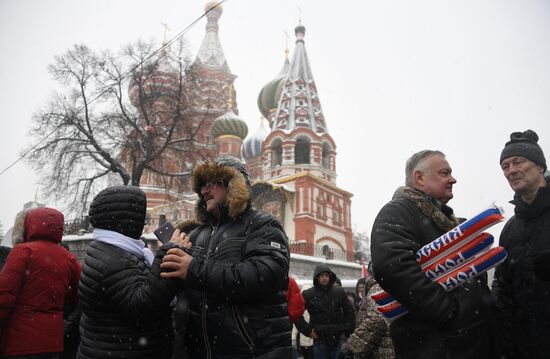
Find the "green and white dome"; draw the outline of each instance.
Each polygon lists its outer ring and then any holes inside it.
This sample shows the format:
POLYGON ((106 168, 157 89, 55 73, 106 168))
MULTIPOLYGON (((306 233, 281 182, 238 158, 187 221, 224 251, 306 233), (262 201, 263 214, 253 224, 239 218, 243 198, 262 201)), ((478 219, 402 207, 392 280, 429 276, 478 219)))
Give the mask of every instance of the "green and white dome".
POLYGON ((280 98, 282 93, 285 78, 287 77, 290 66, 290 63, 287 57, 283 67, 277 76, 271 81, 265 85, 261 90, 258 97, 258 107, 260 111, 265 118, 269 118, 270 110, 276 109, 280 98))
POLYGON ((246 138, 248 132, 248 128, 244 120, 243 120, 236 115, 232 109, 230 109, 223 115, 215 119, 212 125, 211 130, 211 135, 215 138, 226 135, 236 136, 242 139, 246 138))

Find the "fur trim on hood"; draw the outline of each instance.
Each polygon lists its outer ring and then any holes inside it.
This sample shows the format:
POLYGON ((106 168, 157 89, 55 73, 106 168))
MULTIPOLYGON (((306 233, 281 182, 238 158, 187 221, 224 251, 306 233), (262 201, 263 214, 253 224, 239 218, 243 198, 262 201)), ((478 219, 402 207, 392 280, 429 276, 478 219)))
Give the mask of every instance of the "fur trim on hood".
POLYGON ((17 214, 12 234, 12 245, 39 240, 47 240, 56 243, 61 242, 64 228, 64 217, 62 213, 56 209, 45 207, 41 207, 22 211, 17 214))
POLYGON ((16 214, 15 221, 12 232, 12 245, 14 246, 16 245, 24 242, 25 226, 25 219, 30 210, 22 210, 16 214))
POLYGON ((211 182, 223 183, 227 190, 227 213, 229 217, 233 218, 237 217, 243 213, 249 205, 250 197, 250 191, 246 180, 239 170, 229 165, 218 164, 211 161, 206 161, 196 166, 192 176, 192 180, 193 190, 198 194, 199 198, 197 205, 197 220, 201 223, 205 223, 206 219, 206 205, 201 193, 201 187, 205 184, 211 182))

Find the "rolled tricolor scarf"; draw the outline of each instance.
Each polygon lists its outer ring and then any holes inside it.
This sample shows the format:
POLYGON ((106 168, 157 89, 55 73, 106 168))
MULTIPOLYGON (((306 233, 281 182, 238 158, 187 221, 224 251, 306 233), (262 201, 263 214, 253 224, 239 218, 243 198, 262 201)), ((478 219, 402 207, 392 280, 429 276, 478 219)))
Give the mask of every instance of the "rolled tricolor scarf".
MULTIPOLYGON (((494 241, 493 236, 482 231, 503 220, 502 209, 493 206, 459 225, 418 250, 416 254, 417 261, 428 277, 442 285, 446 292, 454 289, 470 279, 474 278, 499 264, 506 258, 507 254, 503 247, 490 248, 494 241)), ((395 300, 387 291, 380 291, 370 296, 379 306, 377 310, 383 314, 386 319, 393 320, 407 313, 400 303, 395 300)))

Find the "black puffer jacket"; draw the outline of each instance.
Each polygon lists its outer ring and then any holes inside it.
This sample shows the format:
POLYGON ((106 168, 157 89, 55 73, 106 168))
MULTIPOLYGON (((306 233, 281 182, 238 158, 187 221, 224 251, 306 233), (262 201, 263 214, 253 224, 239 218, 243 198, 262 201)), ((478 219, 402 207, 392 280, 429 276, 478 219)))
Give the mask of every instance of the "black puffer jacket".
POLYGON ((458 224, 452 213, 452 209, 438 203, 426 194, 410 187, 402 187, 396 191, 393 199, 381 209, 373 226, 371 244, 372 261, 375 277, 381 287, 390 293, 410 312, 390 324, 390 331, 398 358, 488 358, 490 354, 491 340, 489 329, 490 293, 486 283, 486 276, 473 280, 450 292, 446 292, 440 285, 430 280, 422 271, 416 260, 415 252, 422 246, 429 243, 458 224))
POLYGON ((129 252, 109 244, 93 241, 88 247, 79 286, 79 301, 82 311, 80 322, 80 333, 81 341, 77 358, 170 358, 172 342, 172 328, 170 318, 171 310, 170 303, 178 289, 178 281, 159 278, 161 260, 170 244, 165 245, 159 250, 150 269, 144 260, 129 252))
POLYGON ((219 221, 206 213, 204 200, 200 198, 197 205, 198 221, 204 223, 190 234, 190 239, 193 245, 191 252, 193 256, 185 282, 187 298, 189 302, 189 314, 185 344, 192 358, 263 358, 282 359, 291 358, 291 328, 288 315, 285 291, 288 285, 289 253, 286 236, 281 225, 274 217, 250 208, 248 187, 244 178, 232 166, 220 166, 210 161, 196 167, 193 177, 195 190, 200 194, 200 188, 203 183, 222 180, 228 188, 228 206, 217 206, 220 213, 219 221))
POLYGON ((310 316, 310 320, 308 324, 303 317, 299 319, 296 325, 299 331, 310 337, 313 329, 319 337, 319 341, 325 343, 334 343, 351 334, 355 327, 355 310, 342 287, 334 287, 336 276, 327 265, 320 264, 315 267, 313 280, 314 286, 304 291, 303 295, 305 303, 305 308, 308 312, 310 316), (319 275, 325 272, 329 273, 330 277, 329 285, 325 286, 320 285, 318 280, 319 275))
POLYGON ((528 206, 517 196, 512 202, 515 206, 515 216, 508 221, 502 231, 499 244, 507 250, 509 258, 496 269, 494 288, 496 295, 496 303, 503 320, 503 342, 501 346, 507 358, 548 358, 550 353, 550 202, 550 184, 540 189, 535 200, 528 206))

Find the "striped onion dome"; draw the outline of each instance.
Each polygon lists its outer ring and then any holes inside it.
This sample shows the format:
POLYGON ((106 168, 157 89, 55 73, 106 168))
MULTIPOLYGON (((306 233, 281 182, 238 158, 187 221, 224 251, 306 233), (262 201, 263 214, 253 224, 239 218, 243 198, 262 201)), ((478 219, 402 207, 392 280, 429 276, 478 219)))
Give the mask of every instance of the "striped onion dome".
POLYGON ((287 77, 290 66, 289 60, 287 58, 282 69, 276 77, 262 88, 258 96, 258 107, 260 111, 265 118, 269 118, 270 110, 276 109, 283 89, 284 81, 287 77))
POLYGON ((224 135, 231 135, 236 136, 243 139, 247 136, 248 132, 248 128, 244 120, 243 120, 236 115, 232 109, 230 109, 223 115, 215 119, 210 130, 213 137, 217 138, 224 135))
POLYGON ((261 155, 262 145, 265 138, 269 135, 270 131, 266 123, 265 119, 262 118, 260 125, 256 131, 251 135, 244 140, 242 148, 242 156, 246 159, 257 157, 261 155))

